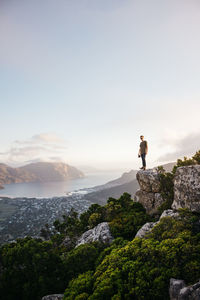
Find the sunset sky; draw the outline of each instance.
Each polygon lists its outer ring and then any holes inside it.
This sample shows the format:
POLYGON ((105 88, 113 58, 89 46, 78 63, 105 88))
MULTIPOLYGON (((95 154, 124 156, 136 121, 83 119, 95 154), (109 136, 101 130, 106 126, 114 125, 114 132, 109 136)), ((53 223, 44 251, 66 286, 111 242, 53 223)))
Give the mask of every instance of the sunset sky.
POLYGON ((200 149, 200 0, 56 0, 0 0, 0 99, 1 103, 0 118, 1 137, 0 148, 0 161, 14 165, 40 160, 63 161, 75 166, 91 166, 101 169, 122 169, 127 170, 139 168, 141 161, 137 158, 139 137, 142 133, 149 144, 148 167, 191 155, 200 149))

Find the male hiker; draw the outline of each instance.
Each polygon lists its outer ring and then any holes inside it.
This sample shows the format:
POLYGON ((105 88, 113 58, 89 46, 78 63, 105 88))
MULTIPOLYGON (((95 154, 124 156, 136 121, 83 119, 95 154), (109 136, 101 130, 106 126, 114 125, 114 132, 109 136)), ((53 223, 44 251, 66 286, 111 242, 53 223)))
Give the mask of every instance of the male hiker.
POLYGON ((139 169, 141 169, 145 170, 146 168, 146 160, 145 158, 148 152, 148 146, 147 141, 144 140, 144 136, 142 134, 140 137, 141 141, 139 150, 138 157, 141 157, 142 159, 142 164, 143 166, 139 169))

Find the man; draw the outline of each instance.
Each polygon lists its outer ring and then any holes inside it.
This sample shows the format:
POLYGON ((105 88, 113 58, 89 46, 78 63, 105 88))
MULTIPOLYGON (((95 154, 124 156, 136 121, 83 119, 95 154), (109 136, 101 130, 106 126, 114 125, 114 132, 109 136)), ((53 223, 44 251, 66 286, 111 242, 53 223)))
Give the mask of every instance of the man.
POLYGON ((140 169, 146 170, 146 159, 145 159, 148 152, 148 146, 147 141, 144 140, 144 136, 142 134, 140 137, 141 141, 139 150, 138 157, 141 157, 142 159, 142 165, 143 165, 140 169))

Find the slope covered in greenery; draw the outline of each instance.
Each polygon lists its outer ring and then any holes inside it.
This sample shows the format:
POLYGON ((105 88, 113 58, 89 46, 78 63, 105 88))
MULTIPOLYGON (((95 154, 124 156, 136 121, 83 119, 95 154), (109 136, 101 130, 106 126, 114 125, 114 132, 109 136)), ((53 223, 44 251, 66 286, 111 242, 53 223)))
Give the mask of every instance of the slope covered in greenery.
MULTIPOLYGON (((45 295, 57 293, 65 293, 64 299, 73 300, 88 299, 92 300, 121 299, 169 299, 169 281, 171 277, 183 279, 189 284, 194 283, 200 278, 200 215, 186 210, 180 210, 180 216, 179 220, 168 217, 162 219, 145 238, 134 238, 135 234, 146 222, 153 221, 151 217, 147 215, 141 204, 133 202, 129 194, 125 193, 119 199, 109 198, 105 207, 95 204, 79 217, 77 213, 72 211, 69 216, 63 216, 63 221, 55 221, 55 233, 50 232, 47 225, 42 234, 47 240, 27 238, 17 240, 16 242, 4 245, 0 248, 0 294, 6 300, 38 300, 45 295), (85 231, 104 221, 109 222, 112 235, 116 238, 110 246, 97 243, 87 244, 74 248, 77 238, 85 231), (69 242, 67 246, 63 243, 67 237, 69 242)), ((164 173, 162 169, 159 169, 161 181, 161 193, 166 200, 165 207, 160 208, 160 213, 165 208, 169 208, 173 195, 173 173, 164 173)), ((183 161, 178 160, 178 166, 194 163, 200 163, 200 152, 197 152, 190 162, 186 157, 183 161)))

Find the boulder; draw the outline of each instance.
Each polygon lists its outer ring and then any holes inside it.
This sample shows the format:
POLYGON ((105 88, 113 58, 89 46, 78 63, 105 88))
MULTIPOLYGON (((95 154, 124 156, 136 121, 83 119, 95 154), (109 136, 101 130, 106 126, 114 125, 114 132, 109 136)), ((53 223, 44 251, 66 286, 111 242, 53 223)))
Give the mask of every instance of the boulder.
POLYGON ((151 170, 139 171, 136 175, 136 177, 138 181, 140 188, 141 189, 136 192, 134 199, 137 202, 141 203, 144 207, 145 208, 147 213, 151 215, 153 215, 158 213, 158 208, 163 204, 161 203, 165 202, 160 192, 160 186, 159 175, 156 169, 149 169, 151 170))
POLYGON ((141 203, 144 207, 145 208, 147 213, 149 214, 153 212, 154 212, 154 202, 155 200, 154 193, 150 192, 148 192, 141 190, 139 190, 135 193, 134 200, 137 202, 141 203))
POLYGON ((140 228, 135 237, 139 237, 142 238, 153 229, 156 224, 158 224, 163 217, 168 217, 177 218, 179 217, 179 213, 174 211, 170 209, 163 211, 162 215, 160 216, 159 221, 155 222, 152 222, 146 223, 140 228))
POLYGON ((43 297, 42 300, 62 300, 64 296, 64 294, 54 294, 52 295, 48 295, 43 297))
POLYGON ((137 233, 135 237, 143 238, 146 234, 150 232, 152 229, 158 222, 150 222, 145 224, 144 224, 137 233))
POLYGON ((157 210, 165 200, 163 198, 160 193, 147 192, 142 190, 138 190, 135 194, 134 200, 142 204, 146 210, 147 214, 153 215, 153 214, 157 213, 157 210))
POLYGON ((186 208, 187 208, 192 211, 199 212, 200 212, 200 165, 194 165, 190 166, 186 166, 177 168, 175 175, 174 182, 174 200, 172 206, 173 209, 186 208))
POLYGON ((169 209, 164 211, 163 212, 161 215, 159 220, 161 220, 161 218, 165 217, 169 217, 178 218, 179 217, 179 213, 175 211, 171 210, 173 209, 169 209))
POLYGON ((170 300, 199 300, 200 298, 200 281, 190 286, 186 286, 185 282, 183 280, 179 280, 171 278, 170 281, 170 289, 169 287, 170 300))
POLYGON ((184 280, 180 280, 172 278, 170 280, 170 286, 169 290, 170 300, 177 300, 181 289, 184 287, 185 287, 185 283, 184 280))
POLYGON ((155 169, 152 169, 148 170, 142 170, 138 172, 137 171, 136 177, 137 179, 141 190, 144 191, 149 192, 158 193, 160 189, 160 183, 158 173, 155 169))
POLYGON ((113 240, 114 239, 111 234, 110 231, 109 224, 106 222, 104 222, 97 225, 97 226, 92 229, 89 230, 82 234, 82 235, 78 240, 76 244, 76 247, 80 246, 82 244, 94 242, 101 242, 106 244, 110 244, 113 240))

